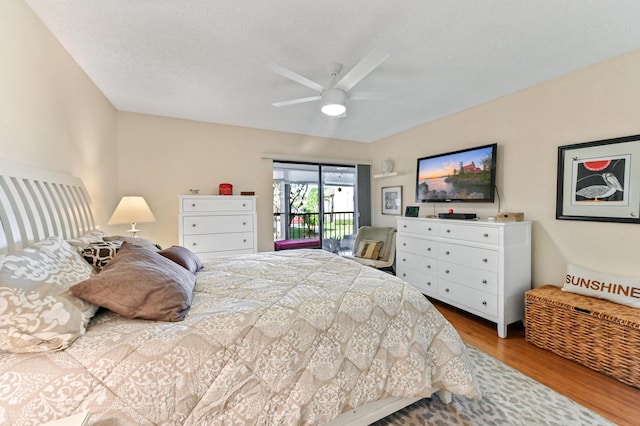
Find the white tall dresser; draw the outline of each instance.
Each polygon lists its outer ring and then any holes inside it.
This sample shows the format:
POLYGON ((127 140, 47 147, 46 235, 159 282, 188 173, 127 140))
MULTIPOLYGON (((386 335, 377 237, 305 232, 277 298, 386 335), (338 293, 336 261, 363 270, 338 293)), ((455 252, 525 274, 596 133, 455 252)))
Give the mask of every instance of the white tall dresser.
POLYGON ((203 258, 218 256, 253 253, 257 252, 257 231, 256 196, 234 196, 180 195, 179 200, 179 244, 189 249, 203 258))
POLYGON ((524 293, 531 288, 531 222, 496 222, 400 217, 397 221, 397 234, 396 275, 420 289, 424 294, 496 323, 499 337, 506 338, 508 324, 524 319, 524 293))

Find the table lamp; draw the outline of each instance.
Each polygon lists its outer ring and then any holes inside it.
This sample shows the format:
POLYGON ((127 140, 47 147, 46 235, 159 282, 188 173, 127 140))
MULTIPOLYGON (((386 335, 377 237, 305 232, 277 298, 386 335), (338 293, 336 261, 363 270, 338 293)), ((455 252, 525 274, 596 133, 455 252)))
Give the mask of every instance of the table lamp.
POLYGON ((154 222, 155 218, 143 196, 123 196, 117 206, 108 222, 109 225, 131 223, 131 229, 128 230, 132 237, 136 238, 139 231, 136 227, 136 223, 150 222, 154 222))

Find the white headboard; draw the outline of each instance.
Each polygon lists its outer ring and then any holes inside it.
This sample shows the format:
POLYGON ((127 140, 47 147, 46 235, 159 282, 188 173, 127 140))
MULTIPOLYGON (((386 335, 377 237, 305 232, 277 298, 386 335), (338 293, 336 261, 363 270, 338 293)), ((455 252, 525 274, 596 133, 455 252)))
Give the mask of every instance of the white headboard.
POLYGON ((0 221, 2 225, 0 236, 0 254, 18 250, 50 236, 59 235, 66 239, 77 237, 95 228, 90 198, 82 182, 79 178, 58 172, 20 165, 0 160, 0 221))

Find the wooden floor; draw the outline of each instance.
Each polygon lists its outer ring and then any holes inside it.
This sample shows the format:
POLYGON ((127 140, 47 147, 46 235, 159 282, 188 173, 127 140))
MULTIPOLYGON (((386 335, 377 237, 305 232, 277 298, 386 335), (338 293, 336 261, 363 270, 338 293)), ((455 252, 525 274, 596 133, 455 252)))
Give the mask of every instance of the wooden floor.
POLYGON ((614 379, 547 351, 526 342, 524 335, 524 328, 520 322, 509 326, 507 339, 500 339, 497 335, 497 330, 494 324, 432 299, 433 303, 454 326, 466 343, 500 360, 524 374, 564 395, 615 423, 621 426, 640 425, 640 389, 622 383, 614 379))

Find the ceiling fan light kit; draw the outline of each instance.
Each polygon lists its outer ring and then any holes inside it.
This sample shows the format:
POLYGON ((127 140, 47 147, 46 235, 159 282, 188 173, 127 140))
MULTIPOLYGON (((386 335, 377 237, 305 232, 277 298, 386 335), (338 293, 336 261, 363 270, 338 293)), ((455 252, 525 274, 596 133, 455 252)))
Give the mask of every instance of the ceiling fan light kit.
POLYGON ((346 93, 340 89, 332 88, 323 92, 322 97, 322 104, 321 111, 326 115, 334 117, 342 115, 346 112, 346 107, 345 103, 346 97, 346 93))

